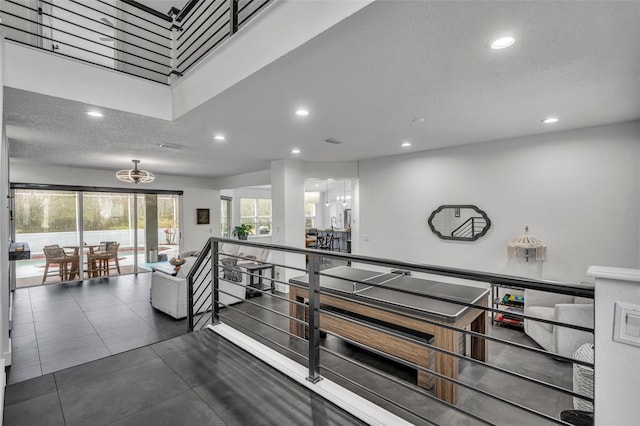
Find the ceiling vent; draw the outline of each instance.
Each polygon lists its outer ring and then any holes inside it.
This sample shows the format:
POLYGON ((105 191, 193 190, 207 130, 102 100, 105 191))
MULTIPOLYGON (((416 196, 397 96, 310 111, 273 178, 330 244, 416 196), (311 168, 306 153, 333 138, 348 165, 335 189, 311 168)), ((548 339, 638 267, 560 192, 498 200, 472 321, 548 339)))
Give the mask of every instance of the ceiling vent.
POLYGON ((341 144, 343 144, 343 142, 338 140, 334 138, 328 138, 324 140, 325 142, 338 145, 341 144))
POLYGON ((184 145, 168 143, 160 143, 158 146, 161 148, 169 149, 173 149, 178 150, 182 149, 186 146, 184 145))

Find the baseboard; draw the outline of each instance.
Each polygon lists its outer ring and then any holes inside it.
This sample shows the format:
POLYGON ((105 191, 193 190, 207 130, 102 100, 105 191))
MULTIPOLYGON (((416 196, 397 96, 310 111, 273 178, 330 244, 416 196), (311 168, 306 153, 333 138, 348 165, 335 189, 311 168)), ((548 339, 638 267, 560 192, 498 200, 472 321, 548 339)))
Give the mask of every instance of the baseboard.
POLYGON ((325 378, 314 384, 307 380, 308 372, 307 368, 233 328, 222 323, 210 325, 207 328, 255 356, 294 380, 356 417, 368 424, 374 426, 392 425, 397 426, 410 425, 411 423, 380 407, 360 396, 325 378))

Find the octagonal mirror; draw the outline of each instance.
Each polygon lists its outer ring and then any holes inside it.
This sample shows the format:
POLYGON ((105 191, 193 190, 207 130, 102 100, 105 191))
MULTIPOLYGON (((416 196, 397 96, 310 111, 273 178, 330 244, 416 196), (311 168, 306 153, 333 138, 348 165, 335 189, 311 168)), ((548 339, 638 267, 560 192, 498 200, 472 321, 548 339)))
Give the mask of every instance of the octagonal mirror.
POLYGON ((431 229, 439 238, 447 240, 470 241, 474 241, 486 234, 492 223, 484 211, 473 205, 442 205, 432 212, 428 220, 428 224, 431 229))

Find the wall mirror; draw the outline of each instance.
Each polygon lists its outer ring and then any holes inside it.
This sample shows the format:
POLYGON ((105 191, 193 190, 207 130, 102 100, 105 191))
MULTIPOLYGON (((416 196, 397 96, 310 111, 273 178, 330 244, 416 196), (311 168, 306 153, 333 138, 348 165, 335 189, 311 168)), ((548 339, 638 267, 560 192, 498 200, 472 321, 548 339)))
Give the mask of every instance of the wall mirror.
POLYGON ((431 229, 439 238, 447 240, 474 241, 486 234, 492 224, 485 212, 473 205, 442 205, 432 212, 428 220, 428 224, 431 229))

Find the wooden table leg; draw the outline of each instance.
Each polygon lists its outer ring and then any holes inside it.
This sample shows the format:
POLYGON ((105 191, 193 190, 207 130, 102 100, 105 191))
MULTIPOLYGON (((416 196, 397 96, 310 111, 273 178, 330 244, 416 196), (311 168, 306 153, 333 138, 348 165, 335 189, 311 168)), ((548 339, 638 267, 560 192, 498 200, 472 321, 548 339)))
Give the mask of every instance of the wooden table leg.
MULTIPOLYGON (((289 313, 290 317, 295 318, 303 321, 305 317, 304 312, 304 307, 294 303, 289 303, 289 313)), ((304 325, 292 319, 290 319, 289 329, 290 333, 300 337, 304 337, 304 325)), ((298 296, 295 288, 290 285, 290 290, 289 297, 291 301, 295 302, 304 303, 304 298, 298 296)))
MULTIPOLYGON (((485 338, 471 336, 471 357, 477 360, 483 361, 487 361, 487 350, 488 350, 485 338)), ((471 331, 473 331, 485 335, 487 326, 487 315, 483 310, 473 321, 471 324, 471 331)))
MULTIPOLYGON (((457 380, 458 376, 458 359, 445 353, 436 352, 436 362, 435 371, 440 374, 451 378, 457 380)), ((458 353, 458 332, 437 326, 435 338, 435 346, 453 353, 458 353)), ((457 385, 444 379, 436 378, 435 392, 437 398, 455 405, 457 401, 457 385)))

